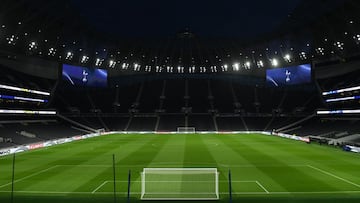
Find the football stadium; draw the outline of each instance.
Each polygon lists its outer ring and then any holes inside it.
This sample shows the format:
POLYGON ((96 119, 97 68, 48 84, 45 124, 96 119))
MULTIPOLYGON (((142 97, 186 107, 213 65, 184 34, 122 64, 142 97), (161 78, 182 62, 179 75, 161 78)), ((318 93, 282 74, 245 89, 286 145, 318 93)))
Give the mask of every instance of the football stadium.
POLYGON ((119 203, 160 202, 279 203, 360 202, 360 13, 360 1, 354 0, 234 1, 165 1, 67 0, 59 1, 37 0, 2 0, 0 8, 0 203, 119 203))

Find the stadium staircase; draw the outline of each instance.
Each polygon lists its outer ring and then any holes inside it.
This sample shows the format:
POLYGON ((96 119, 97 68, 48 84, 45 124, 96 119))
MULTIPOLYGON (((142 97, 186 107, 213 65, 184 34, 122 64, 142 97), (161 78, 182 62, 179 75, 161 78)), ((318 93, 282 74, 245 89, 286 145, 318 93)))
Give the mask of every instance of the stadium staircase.
POLYGON ((300 120, 285 126, 274 130, 277 132, 283 132, 283 131, 293 127, 313 118, 317 115, 315 114, 316 113, 312 114, 300 120))
POLYGON ((72 124, 79 127, 91 132, 95 132, 94 133, 98 131, 95 129, 80 123, 73 120, 62 115, 58 113, 57 116, 59 118, 72 124))
POLYGON ((329 144, 334 145, 340 145, 344 143, 350 143, 360 138, 360 134, 352 134, 354 135, 350 135, 336 139, 331 139, 329 142, 329 144))

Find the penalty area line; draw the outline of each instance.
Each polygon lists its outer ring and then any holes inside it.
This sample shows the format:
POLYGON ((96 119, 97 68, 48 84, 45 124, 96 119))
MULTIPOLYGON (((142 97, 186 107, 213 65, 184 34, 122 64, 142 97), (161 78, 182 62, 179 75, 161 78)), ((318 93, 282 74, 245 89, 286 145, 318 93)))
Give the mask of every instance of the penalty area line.
POLYGON ((258 186, 261 187, 267 194, 271 193, 258 181, 255 181, 258 186))
MULTIPOLYGON (((48 171, 53 169, 59 166, 57 165, 50 167, 46 169, 42 170, 32 174, 16 180, 13 182, 16 183, 22 181, 35 176, 48 171)), ((10 182, 8 183, 0 186, 0 188, 2 188, 12 184, 12 182, 10 182)))
POLYGON ((93 194, 97 192, 95 191, 97 191, 102 187, 110 181, 104 181, 101 185, 96 188, 91 192, 93 194))
POLYGON ((330 176, 345 182, 349 184, 353 185, 359 188, 360 188, 360 185, 355 183, 343 178, 331 173, 326 171, 310 165, 306 165, 309 167, 313 169, 323 173, 330 176))

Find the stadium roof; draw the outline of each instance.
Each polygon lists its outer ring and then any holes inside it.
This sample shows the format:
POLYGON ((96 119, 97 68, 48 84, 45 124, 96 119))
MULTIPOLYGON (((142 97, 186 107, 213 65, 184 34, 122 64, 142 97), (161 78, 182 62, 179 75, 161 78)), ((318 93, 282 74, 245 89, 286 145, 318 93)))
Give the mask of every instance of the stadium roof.
MULTIPOLYGON (((140 64, 144 70, 146 66, 157 67, 202 67, 221 66, 238 64, 244 69, 249 63, 251 67, 270 66, 272 59, 287 60, 287 56, 291 56, 291 61, 306 60, 317 56, 332 55, 343 57, 347 54, 359 53, 359 25, 360 20, 358 12, 360 3, 355 0, 329 0, 325 2, 320 0, 266 1, 238 1, 232 0, 216 2, 208 1, 166 1, 162 0, 154 1, 139 0, 129 1, 66 0, 60 1, 36 0, 4 0, 0 9, 2 16, 0 20, 0 43, 14 45, 18 51, 25 51, 33 55, 40 55, 54 59, 60 60, 72 58, 74 63, 81 62, 84 57, 88 57, 87 65, 98 64, 104 67, 114 63, 120 67, 140 64)), ((14 52, 14 48, 5 47, 5 48, 14 52)))
MULTIPOLYGON (((143 0, 124 1, 112 0, 101 1, 97 0, 67 0, 59 1, 37 0, 20 0, 15 2, 10 0, 4 0, 2 7, 3 20, 25 21, 34 25, 36 21, 43 26, 51 26, 56 22, 58 27, 67 27, 73 25, 79 29, 84 28, 95 31, 101 34, 107 34, 117 38, 128 37, 147 38, 172 37, 187 28, 201 37, 215 37, 219 38, 228 37, 240 39, 247 42, 249 38, 255 39, 270 34, 279 29, 283 29, 285 25, 299 26, 320 16, 336 7, 348 1, 329 0, 325 2, 318 0, 294 0, 290 1, 284 0, 268 1, 264 0, 244 1, 229 0, 219 1, 198 0, 194 1, 188 0, 177 1, 157 0, 153 1, 143 0)), ((75 34, 78 30, 72 30, 75 34)))
POLYGON ((185 0, 179 1, 157 0, 153 1, 143 0, 124 1, 110 0, 101 3, 97 0, 74 0, 72 3, 92 26, 98 30, 103 31, 120 36, 141 37, 167 37, 172 36, 183 29, 188 28, 200 36, 225 37, 234 37, 243 38, 256 37, 260 34, 271 32, 277 26, 287 18, 298 4, 299 0, 285 1, 287 0, 269 1, 258 0, 252 1, 226 0, 222 1, 196 0, 185 0))

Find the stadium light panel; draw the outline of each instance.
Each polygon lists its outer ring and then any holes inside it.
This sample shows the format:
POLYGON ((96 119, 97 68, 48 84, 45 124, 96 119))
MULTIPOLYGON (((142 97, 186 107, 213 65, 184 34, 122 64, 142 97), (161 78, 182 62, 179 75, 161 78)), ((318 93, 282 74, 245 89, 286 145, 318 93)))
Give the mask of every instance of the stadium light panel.
POLYGON ((359 110, 357 109, 353 110, 330 110, 332 111, 323 110, 317 111, 317 114, 320 115, 338 114, 360 114, 360 108, 359 110))
POLYGON ((16 40, 18 40, 18 37, 14 36, 16 35, 11 35, 11 37, 7 38, 9 46, 10 45, 16 45, 16 40))
POLYGON ((248 60, 244 65, 244 66, 246 69, 250 69, 251 68, 251 64, 248 60))
POLYGON ((97 58, 95 64, 95 66, 101 66, 103 62, 103 59, 97 58))
POLYGON ((358 86, 354 87, 346 88, 342 89, 334 90, 326 92, 323 92, 322 95, 324 96, 328 95, 337 94, 345 92, 348 92, 360 90, 360 86, 358 86))
POLYGON ((89 59, 89 57, 85 55, 83 57, 82 55, 81 62, 82 63, 87 63, 89 59))
POLYGON ((4 109, 0 109, 0 114, 32 114, 49 115, 56 115, 56 111, 41 111, 25 110, 12 110, 4 109))
POLYGON ((37 49, 37 43, 34 41, 33 41, 29 43, 29 51, 31 51, 37 49))
POLYGON ((221 67, 223 72, 226 72, 228 69, 228 65, 226 64, 222 66, 221 67))
POLYGON ((326 101, 327 103, 332 102, 338 102, 342 101, 355 100, 360 99, 360 96, 353 96, 349 97, 345 97, 332 99, 327 99, 326 101))
POLYGON ((49 92, 45 92, 36 90, 34 90, 23 88, 13 86, 5 85, 1 85, 0 83, 0 89, 12 90, 13 91, 26 92, 28 93, 41 95, 50 96, 50 93, 49 92))
POLYGON ((301 59, 304 60, 308 59, 307 58, 306 53, 304 52, 302 52, 299 54, 301 59))
POLYGON ((344 48, 344 43, 339 41, 335 43, 334 42, 334 47, 335 45, 338 49, 343 50, 344 48))
POLYGON ((147 72, 151 72, 151 66, 147 65, 145 67, 145 71, 147 72))
POLYGON ((274 59, 271 60, 271 62, 272 66, 277 67, 279 64, 278 60, 274 58, 274 59))
POLYGON ((324 51, 325 49, 321 47, 317 48, 316 49, 317 54, 321 55, 325 55, 324 51))
POLYGON ((50 48, 48 51, 48 55, 51 56, 55 56, 56 52, 56 49, 54 48, 50 48))
POLYGON ((134 71, 140 71, 140 69, 141 65, 137 64, 139 63, 134 63, 134 71))
POLYGON ((117 63, 116 61, 112 60, 110 60, 109 63, 109 67, 111 68, 115 68, 115 67, 117 63))
POLYGON ((234 65, 233 63, 233 70, 235 71, 239 71, 240 69, 240 64, 239 63, 235 63, 234 65))
POLYGON ((218 66, 211 66, 210 69, 211 67, 211 72, 214 73, 218 72, 217 67, 218 66))
POLYGON ((360 42, 360 34, 358 34, 354 36, 354 39, 358 42, 360 42))
POLYGON ((262 60, 260 60, 257 62, 257 66, 260 68, 264 67, 264 64, 262 60))
POLYGON ((72 52, 67 52, 66 54, 66 58, 64 59, 68 60, 72 60, 74 55, 72 52))
POLYGON ((122 69, 128 69, 130 65, 131 64, 125 63, 122 64, 122 69))
POLYGON ((289 63, 292 61, 290 54, 286 54, 284 57, 284 60, 289 63))
POLYGON ((23 97, 16 96, 6 95, 0 95, 1 100, 2 99, 13 100, 23 101, 34 102, 46 103, 49 101, 47 100, 42 99, 38 99, 23 97))

